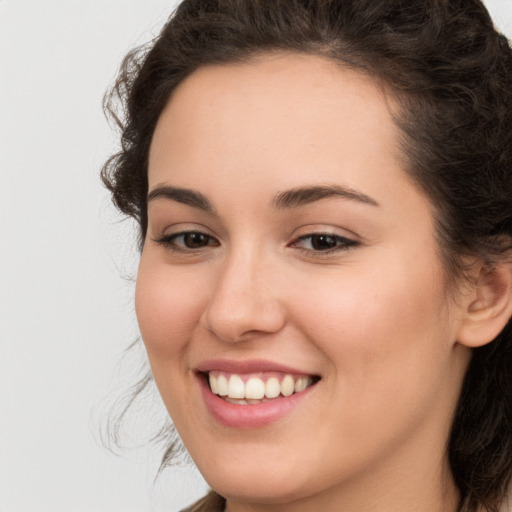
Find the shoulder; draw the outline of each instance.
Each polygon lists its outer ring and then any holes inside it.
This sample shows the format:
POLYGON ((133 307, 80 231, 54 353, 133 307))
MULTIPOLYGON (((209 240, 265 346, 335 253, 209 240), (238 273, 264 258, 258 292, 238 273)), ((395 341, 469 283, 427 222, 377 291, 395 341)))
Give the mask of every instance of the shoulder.
POLYGON ((189 507, 180 512, 223 512, 225 508, 225 499, 213 491, 210 491, 207 495, 189 507))

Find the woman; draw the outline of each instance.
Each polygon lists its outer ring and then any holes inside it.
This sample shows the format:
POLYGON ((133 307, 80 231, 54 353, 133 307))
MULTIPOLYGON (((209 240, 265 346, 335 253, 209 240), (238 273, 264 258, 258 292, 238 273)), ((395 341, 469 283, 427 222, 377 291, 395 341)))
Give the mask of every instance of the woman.
POLYGON ((104 167, 103 177, 119 209, 139 221, 142 248, 136 295, 137 316, 155 382, 182 441, 214 492, 190 510, 264 511, 496 511, 504 507, 512 470, 511 411, 512 219, 512 53, 506 39, 495 32, 487 12, 478 0, 194 0, 183 2, 151 46, 128 55, 110 101, 121 99, 127 118, 121 122, 123 147, 104 167))

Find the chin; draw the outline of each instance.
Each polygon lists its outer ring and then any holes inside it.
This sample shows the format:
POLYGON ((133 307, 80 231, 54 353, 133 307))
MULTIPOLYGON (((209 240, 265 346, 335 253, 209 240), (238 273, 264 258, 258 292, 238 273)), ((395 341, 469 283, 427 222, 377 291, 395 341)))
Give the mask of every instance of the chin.
POLYGON ((263 447, 256 446, 258 454, 252 457, 241 453, 235 449, 228 450, 223 454, 210 458, 214 463, 204 462, 209 459, 203 456, 197 466, 210 487, 226 498, 238 501, 244 501, 265 504, 280 504, 302 499, 321 491, 321 478, 316 480, 311 476, 318 472, 312 471, 310 466, 286 456, 271 453, 263 447))
POLYGON ((275 473, 273 470, 271 476, 263 469, 259 471, 248 470, 247 472, 241 471, 238 475, 228 474, 223 471, 214 475, 210 479, 208 475, 203 475, 211 488, 224 497, 231 500, 265 504, 282 504, 304 498, 313 493, 309 493, 302 483, 298 483, 290 472, 282 473, 279 477, 275 477, 275 473))

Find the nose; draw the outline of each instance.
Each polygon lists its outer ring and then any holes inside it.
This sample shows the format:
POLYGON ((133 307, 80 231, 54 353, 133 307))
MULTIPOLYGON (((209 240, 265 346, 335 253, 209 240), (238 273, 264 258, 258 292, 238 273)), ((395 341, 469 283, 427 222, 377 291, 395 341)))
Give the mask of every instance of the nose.
POLYGON ((235 342, 258 339, 279 332, 286 323, 286 317, 283 305, 280 300, 279 286, 275 266, 263 258, 249 251, 244 251, 230 256, 224 261, 215 281, 209 303, 202 316, 202 322, 205 328, 218 338, 226 342, 235 342))

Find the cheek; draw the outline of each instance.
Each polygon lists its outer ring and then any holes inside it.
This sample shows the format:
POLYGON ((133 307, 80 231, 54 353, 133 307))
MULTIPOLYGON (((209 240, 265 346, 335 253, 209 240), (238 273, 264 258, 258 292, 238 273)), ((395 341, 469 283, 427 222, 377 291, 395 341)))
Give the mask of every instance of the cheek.
POLYGON ((186 271, 172 269, 164 264, 154 262, 152 257, 143 254, 139 268, 137 280, 135 302, 138 323, 151 363, 154 358, 164 360, 173 357, 185 347, 190 339, 191 332, 197 327, 202 309, 201 287, 197 286, 197 280, 191 278, 186 271))
MULTIPOLYGON (((382 444, 384 439, 392 446, 397 446, 421 425, 443 422, 449 416, 458 392, 459 378, 451 364, 452 326, 439 306, 445 303, 441 274, 433 277, 431 265, 428 273, 410 272, 405 269, 383 275, 371 269, 364 275, 353 273, 336 282, 311 284, 309 301, 302 301, 296 315, 301 321, 300 328, 325 356, 330 369, 325 372, 326 387, 329 391, 329 408, 325 413, 325 436, 335 435, 354 441, 354 445, 370 453, 382 444)), ((320 436, 322 426, 318 426, 320 436)), ((432 427, 432 432, 440 432, 432 427)))
POLYGON ((344 344, 353 344, 356 350, 377 350, 384 349, 397 342, 409 331, 421 336, 424 331, 431 331, 440 322, 441 306, 445 301, 439 277, 432 276, 431 272, 427 275, 416 274, 403 271, 398 267, 396 272, 387 276, 377 272, 367 271, 362 274, 350 273, 311 282, 308 287, 308 295, 300 304, 303 314, 312 320, 309 324, 314 326, 313 332, 319 329, 324 333, 338 338, 344 344), (388 339, 384 346, 382 339, 392 332, 399 336, 393 341, 388 339), (365 343, 361 345, 361 339, 366 339, 365 343))
POLYGON ((135 301, 137 319, 146 350, 154 380, 169 414, 177 424, 190 415, 195 417, 195 411, 190 411, 190 405, 187 398, 190 394, 190 386, 196 379, 190 379, 190 365, 187 358, 189 344, 198 325, 202 310, 201 286, 185 270, 172 268, 150 255, 143 254, 138 271, 135 301))
POLYGON ((309 283, 310 296, 299 304, 301 309, 296 315, 301 321, 301 328, 329 359, 333 367, 333 374, 340 378, 343 385, 354 389, 348 396, 360 397, 367 392, 369 400, 378 395, 376 388, 393 392, 404 386, 418 390, 438 373, 444 371, 443 364, 449 358, 452 339, 454 335, 452 326, 441 306, 447 302, 444 292, 442 270, 431 264, 419 267, 418 262, 395 260, 395 264, 383 275, 382 266, 368 267, 357 272, 347 272, 324 282, 320 281, 309 283))

